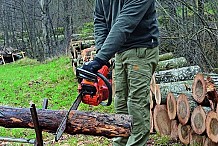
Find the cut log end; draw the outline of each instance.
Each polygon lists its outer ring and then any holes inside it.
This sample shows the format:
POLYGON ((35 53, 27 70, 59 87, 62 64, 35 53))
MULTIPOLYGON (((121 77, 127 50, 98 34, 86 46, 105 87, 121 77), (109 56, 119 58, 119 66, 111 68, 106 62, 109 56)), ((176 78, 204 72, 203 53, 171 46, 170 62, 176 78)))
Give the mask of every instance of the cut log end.
POLYGON ((189 144, 190 142, 190 138, 191 126, 189 125, 184 125, 184 126, 181 124, 179 124, 178 127, 178 132, 179 140, 184 144, 189 144))
POLYGON ((206 96, 206 82, 205 82, 203 74, 200 74, 200 73, 196 75, 194 79, 194 81, 192 87, 192 91, 193 91, 192 93, 193 97, 198 103, 202 103, 204 100, 206 96))
POLYGON ((185 125, 188 121, 190 117, 190 109, 188 100, 186 95, 184 94, 180 94, 177 101, 177 114, 179 121, 182 125, 185 125))
POLYGON ((206 115, 202 107, 201 106, 197 106, 193 111, 191 117, 191 125, 194 132, 198 134, 202 134, 205 130, 206 129, 205 125, 206 115))
POLYGON ((210 111, 207 116, 206 121, 206 131, 208 136, 213 142, 218 143, 218 117, 216 112, 212 111, 210 111))
POLYGON ((167 114, 167 112, 166 105, 156 105, 154 109, 154 126, 155 130, 161 134, 162 135, 170 135, 171 131, 171 126, 170 122, 171 123, 169 118, 167 114))
POLYGON ((175 119, 176 115, 176 100, 173 94, 170 92, 167 96, 167 112, 170 120, 175 119))

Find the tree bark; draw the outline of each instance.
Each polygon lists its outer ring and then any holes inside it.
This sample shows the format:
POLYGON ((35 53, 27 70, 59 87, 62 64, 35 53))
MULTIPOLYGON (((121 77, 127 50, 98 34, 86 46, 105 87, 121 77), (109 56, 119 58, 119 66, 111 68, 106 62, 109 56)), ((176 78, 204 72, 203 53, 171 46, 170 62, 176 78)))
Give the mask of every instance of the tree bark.
POLYGON ((155 97, 157 104, 162 104, 160 103, 165 104, 167 101, 167 99, 166 99, 169 92, 170 92, 174 94, 179 94, 184 93, 191 94, 191 88, 193 81, 191 80, 187 80, 189 81, 184 81, 176 82, 166 83, 156 84, 155 93, 155 97))
POLYGON ((206 121, 206 131, 208 136, 213 142, 218 143, 218 127, 217 129, 218 125, 218 117, 216 112, 212 111, 211 111, 207 114, 206 121))
POLYGON ((159 62, 156 69, 158 73, 158 71, 166 70, 170 69, 183 67, 187 65, 187 60, 183 57, 179 57, 181 58, 175 58, 163 61, 159 61, 159 62))
MULTIPOLYGON (((131 117, 127 115, 109 114, 104 114, 92 112, 75 111, 71 111, 68 118, 67 125, 65 132, 72 135, 79 134, 91 135, 98 136, 102 136, 110 138, 115 137, 128 137, 130 134, 132 125, 132 121, 131 117)), ((10 107, 0 106, 1 115, 0 118, 0 126, 7 128, 34 128, 34 127, 30 111, 30 109, 26 108, 14 108, 10 107)), ((41 109, 37 109, 37 112, 39 121, 39 125, 43 131, 54 133, 57 129, 62 120, 66 113, 66 111, 50 110, 41 109)))
POLYGON ((167 114, 167 112, 166 105, 156 105, 154 109, 154 115, 153 113, 154 122, 154 126, 155 130, 161 134, 162 135, 170 135, 171 133, 171 126, 170 122, 171 123, 169 118, 167 114))
POLYGON ((156 83, 160 84, 161 83, 175 82, 189 80, 193 80, 195 75, 201 71, 200 67, 198 66, 187 66, 189 67, 184 67, 178 68, 167 70, 157 72, 155 76, 156 80, 156 83))
POLYGON ((172 52, 168 52, 170 53, 166 53, 159 55, 159 61, 170 60, 168 59, 173 59, 174 56, 172 52))

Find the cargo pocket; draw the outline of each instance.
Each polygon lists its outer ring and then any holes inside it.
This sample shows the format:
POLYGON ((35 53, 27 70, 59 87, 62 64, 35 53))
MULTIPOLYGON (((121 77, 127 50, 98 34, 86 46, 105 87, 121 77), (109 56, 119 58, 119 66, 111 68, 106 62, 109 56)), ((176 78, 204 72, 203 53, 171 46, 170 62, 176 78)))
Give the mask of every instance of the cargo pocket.
POLYGON ((144 58, 146 56, 146 52, 147 48, 136 48, 136 54, 138 58, 144 58))

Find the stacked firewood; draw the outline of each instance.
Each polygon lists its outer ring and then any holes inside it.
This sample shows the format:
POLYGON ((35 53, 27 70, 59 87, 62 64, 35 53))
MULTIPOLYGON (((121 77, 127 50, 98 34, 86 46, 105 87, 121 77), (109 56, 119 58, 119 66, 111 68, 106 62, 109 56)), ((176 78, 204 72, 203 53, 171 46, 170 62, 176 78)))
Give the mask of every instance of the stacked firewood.
POLYGON ((173 58, 173 53, 169 53, 160 55, 160 62, 157 68, 157 71, 152 79, 151 86, 150 101, 151 99, 151 127, 150 132, 157 132, 163 135, 169 135, 173 139, 179 140, 185 144, 195 144, 208 146, 218 145, 218 110, 217 106, 218 98, 218 94, 217 90, 218 84, 218 74, 210 73, 206 73, 202 72, 199 66, 188 66, 185 58, 173 58))

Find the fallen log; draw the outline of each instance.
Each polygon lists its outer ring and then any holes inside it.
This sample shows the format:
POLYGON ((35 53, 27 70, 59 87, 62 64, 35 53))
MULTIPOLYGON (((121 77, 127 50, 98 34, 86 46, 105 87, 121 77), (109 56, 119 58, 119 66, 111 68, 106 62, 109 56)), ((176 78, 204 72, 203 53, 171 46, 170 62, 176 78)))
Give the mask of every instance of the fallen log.
POLYGON ((161 134, 162 135, 170 135, 171 133, 171 126, 170 122, 171 124, 169 117, 168 118, 167 112, 166 105, 156 105, 154 109, 153 117, 154 119, 154 126, 155 130, 161 134))
POLYGON ((206 131, 208 136, 213 142, 218 143, 218 127, 217 129, 218 125, 218 117, 216 112, 212 111, 211 111, 207 114, 206 121, 206 131))
MULTIPOLYGON (((79 134, 91 135, 96 136, 103 136, 108 138, 119 137, 127 137, 130 135, 132 124, 132 117, 127 115, 109 114, 105 114, 93 112, 79 111, 72 110, 69 115, 66 128, 64 132, 72 135, 79 134)), ((29 128, 33 129, 34 125, 32 120, 31 113, 29 108, 17 108, 1 106, 0 107, 1 114, 0 119, 0 126, 7 128, 29 128)), ((52 132, 50 133, 55 133, 58 127, 66 113, 66 111, 51 110, 41 109, 37 109, 38 118, 39 122, 39 125, 43 131, 52 132)))
POLYGON ((181 58, 175 58, 167 60, 161 61, 159 61, 159 62, 156 69, 158 71, 156 72, 166 70, 170 69, 183 67, 187 65, 187 60, 183 57, 179 57, 181 58))
POLYGON ((155 74, 156 82, 158 84, 162 83, 175 82, 189 80, 193 80, 196 74, 200 72, 201 72, 201 70, 199 66, 187 66, 189 67, 184 67, 172 69, 168 70, 160 71, 155 74))

